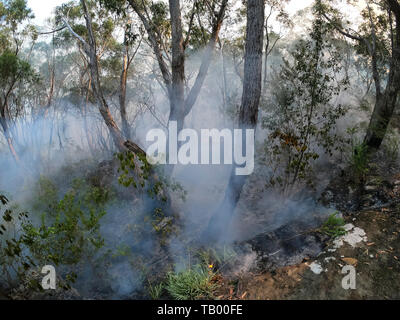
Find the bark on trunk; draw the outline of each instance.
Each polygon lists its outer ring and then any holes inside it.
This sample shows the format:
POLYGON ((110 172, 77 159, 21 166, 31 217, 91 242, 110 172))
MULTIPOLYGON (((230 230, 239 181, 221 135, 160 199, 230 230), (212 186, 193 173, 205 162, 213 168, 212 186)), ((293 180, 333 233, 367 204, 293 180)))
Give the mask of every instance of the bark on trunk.
MULTIPOLYGON (((245 53, 244 76, 242 101, 240 109, 239 124, 239 129, 255 129, 257 123, 259 103, 260 102, 262 82, 262 62, 263 40, 264 18, 264 0, 248 0, 247 5, 247 19, 246 40, 245 53)), ((201 240, 208 242, 213 242, 224 239, 224 232, 231 221, 235 209, 240 197, 243 187, 247 180, 247 176, 236 176, 234 166, 231 172, 229 183, 223 201, 216 211, 213 215, 205 232, 201 240)), ((241 144, 245 146, 245 138, 241 144)))
POLYGON ((394 14, 396 26, 395 35, 392 35, 392 56, 390 61, 389 74, 385 90, 381 94, 381 85, 379 75, 377 71, 375 30, 373 22, 371 22, 373 40, 372 47, 372 61, 375 85, 377 89, 375 106, 365 138, 364 142, 367 147, 370 154, 376 152, 380 147, 386 134, 388 127, 396 106, 400 90, 400 5, 398 1, 394 0, 387 0, 388 8, 394 14))
POLYGON ((185 49, 185 45, 188 39, 184 40, 182 34, 182 28, 180 0, 170 0, 169 3, 171 19, 172 35, 172 72, 169 71, 167 64, 162 53, 162 49, 159 44, 160 35, 146 16, 142 5, 134 0, 128 0, 128 1, 141 20, 146 30, 153 50, 159 65, 167 91, 169 96, 171 108, 170 113, 170 121, 178 121, 178 130, 183 127, 183 123, 185 118, 190 112, 197 99, 202 87, 210 65, 215 47, 226 10, 228 0, 223 0, 221 4, 219 12, 215 15, 211 37, 208 44, 197 76, 195 82, 185 101, 184 94, 184 84, 185 58, 184 53, 185 49))
POLYGON ((399 89, 392 88, 388 93, 381 94, 383 95, 377 97, 372 117, 371 118, 367 132, 364 142, 368 149, 370 153, 377 151, 380 147, 386 134, 389 124, 394 112, 395 108, 397 104, 398 96, 399 89))
MULTIPOLYGON (((364 142, 368 148, 370 153, 379 149, 386 134, 389 124, 394 112, 397 103, 400 90, 400 35, 396 35, 398 39, 393 47, 392 59, 391 59, 389 76, 386 87, 383 93, 377 93, 376 98, 376 102, 364 142)), ((400 12, 396 18, 397 32, 398 34, 400 31, 400 12)))
POLYGON ((3 130, 4 136, 7 142, 10 152, 14 159, 17 164, 21 163, 20 162, 20 159, 14 147, 14 145, 12 137, 10 134, 6 116, 6 112, 5 112, 7 104, 7 100, 0 102, 0 123, 3 130))
POLYGON ((127 81, 128 76, 129 60, 128 51, 126 48, 125 53, 123 59, 123 68, 120 79, 120 90, 119 97, 120 111, 122 126, 122 130, 124 135, 127 140, 131 140, 130 127, 127 118, 126 103, 127 81))
MULTIPOLYGON (((67 26, 74 35, 76 37, 84 44, 85 51, 89 58, 89 65, 92 82, 92 88, 99 104, 99 110, 117 148, 121 152, 126 151, 125 140, 122 133, 119 129, 111 114, 108 104, 104 96, 101 86, 97 53, 96 43, 93 31, 91 18, 87 8, 86 1, 84 0, 80 0, 85 14, 86 25, 88 30, 88 44, 78 35, 71 28, 66 22, 67 26)), ((143 151, 141 148, 136 145, 136 149, 143 151)))
POLYGON ((172 40, 172 84, 170 102, 170 112, 169 121, 177 121, 178 125, 178 133, 183 127, 183 123, 185 115, 184 112, 185 90, 184 82, 185 80, 185 54, 183 33, 182 28, 182 24, 180 4, 180 0, 169 0, 170 14, 171 18, 172 40))
POLYGON ((18 155, 14 147, 13 140, 9 132, 9 131, 6 118, 2 116, 0 117, 0 121, 3 131, 4 135, 7 141, 7 142, 10 152, 14 159, 17 164, 20 163, 20 160, 18 155))
POLYGON ((220 29, 221 29, 228 1, 224 0, 221 5, 220 9, 213 24, 213 28, 210 39, 207 45, 198 74, 196 78, 195 82, 186 99, 185 104, 185 116, 189 114, 193 107, 200 93, 201 89, 203 85, 213 58, 214 51, 219 38, 220 29))

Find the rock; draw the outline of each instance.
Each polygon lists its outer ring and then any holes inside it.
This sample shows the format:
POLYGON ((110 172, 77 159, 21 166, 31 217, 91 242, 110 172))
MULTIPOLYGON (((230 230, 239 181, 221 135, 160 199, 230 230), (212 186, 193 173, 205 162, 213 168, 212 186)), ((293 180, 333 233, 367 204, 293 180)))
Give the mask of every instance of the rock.
POLYGON ((311 270, 314 274, 321 274, 323 272, 323 268, 322 267, 319 263, 315 262, 314 262, 309 265, 309 266, 311 270))
POLYGON ((346 232, 348 232, 353 229, 354 229, 354 225, 349 223, 349 224, 344 225, 343 228, 346 232))
POLYGON ((362 237, 366 235, 365 231, 362 229, 358 227, 355 227, 354 229, 354 233, 362 237))
POLYGON ((366 242, 367 238, 366 234, 364 230, 351 224, 348 224, 344 226, 344 227, 347 232, 347 234, 342 236, 338 238, 333 241, 334 249, 337 249, 343 246, 345 242, 354 247, 359 243, 362 242, 366 242))

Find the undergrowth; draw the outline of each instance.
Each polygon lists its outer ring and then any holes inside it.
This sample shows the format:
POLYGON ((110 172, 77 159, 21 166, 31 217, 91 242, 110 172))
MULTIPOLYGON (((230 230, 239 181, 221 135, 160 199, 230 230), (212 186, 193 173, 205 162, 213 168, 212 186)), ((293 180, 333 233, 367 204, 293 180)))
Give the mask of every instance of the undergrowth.
POLYGON ((345 221, 340 217, 338 217, 338 213, 334 213, 330 215, 321 228, 321 232, 333 238, 335 238, 343 235, 346 233, 343 227, 345 225, 345 221))
POLYGON ((213 299, 213 294, 217 287, 217 286, 213 281, 215 274, 211 268, 205 268, 199 265, 197 265, 179 272, 170 272, 167 274, 166 287, 167 292, 171 295, 171 297, 177 300, 190 300, 209 299, 213 299))

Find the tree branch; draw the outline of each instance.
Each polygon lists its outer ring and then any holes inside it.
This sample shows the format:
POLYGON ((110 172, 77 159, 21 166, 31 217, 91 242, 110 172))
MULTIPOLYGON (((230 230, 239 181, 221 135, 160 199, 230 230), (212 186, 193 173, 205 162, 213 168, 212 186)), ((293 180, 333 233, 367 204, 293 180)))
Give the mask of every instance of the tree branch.
POLYGON ((168 67, 165 61, 158 43, 156 35, 154 29, 149 20, 143 13, 138 4, 133 0, 128 0, 130 5, 139 17, 143 24, 147 32, 150 42, 152 48, 155 55, 161 71, 165 85, 166 85, 169 96, 171 93, 171 87, 172 77, 168 67))
POLYGON ((375 25, 372 18, 372 14, 371 9, 368 3, 367 4, 368 11, 369 13, 369 18, 372 32, 372 48, 370 48, 371 52, 370 52, 372 60, 372 67, 374 82, 375 80, 376 95, 379 96, 381 95, 381 84, 380 77, 377 65, 377 61, 376 44, 376 36, 375 25))
POLYGON ((199 71, 194 84, 187 97, 185 103, 185 116, 189 114, 195 103, 200 92, 206 77, 212 58, 213 54, 222 24, 224 18, 228 0, 223 0, 219 11, 214 22, 213 26, 213 30, 205 52, 202 61, 199 71))
POLYGON ((90 52, 90 48, 87 42, 73 30, 73 29, 64 17, 63 16, 62 21, 63 21, 65 25, 73 36, 80 41, 83 46, 84 49, 86 53, 88 53, 90 52))

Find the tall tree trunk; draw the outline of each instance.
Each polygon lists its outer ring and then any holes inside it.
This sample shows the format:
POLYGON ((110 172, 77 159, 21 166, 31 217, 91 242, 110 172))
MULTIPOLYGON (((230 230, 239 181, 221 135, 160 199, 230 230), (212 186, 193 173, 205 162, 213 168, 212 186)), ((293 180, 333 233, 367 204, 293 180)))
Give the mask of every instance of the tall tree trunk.
POLYGON ((126 102, 127 84, 128 75, 129 61, 128 49, 126 47, 123 59, 123 68, 120 79, 120 90, 119 97, 120 111, 122 126, 122 131, 126 139, 129 140, 131 139, 130 128, 127 118, 126 102))
MULTIPOLYGON (((64 18, 64 22, 71 33, 82 43, 85 52, 89 59, 89 65, 92 83, 92 88, 99 104, 99 111, 109 131, 114 143, 119 151, 123 152, 127 150, 125 140, 122 133, 118 127, 112 116, 107 102, 104 96, 101 86, 96 42, 93 30, 91 18, 87 8, 86 0, 81 0, 81 4, 84 11, 84 15, 86 22, 86 26, 88 30, 88 43, 74 31, 64 18)), ((130 144, 134 150, 137 150, 137 152, 144 153, 142 149, 131 141, 130 144)))
POLYGON ((203 85, 213 58, 214 51, 219 38, 219 34, 221 29, 225 14, 228 0, 223 0, 219 11, 213 23, 213 27, 210 39, 205 50, 200 67, 199 71, 194 84, 187 97, 185 103, 185 116, 189 114, 193 107, 200 93, 201 89, 203 85))
POLYGON ((172 84, 170 102, 170 112, 169 121, 177 121, 178 127, 178 133, 183 127, 183 123, 185 115, 184 113, 185 97, 185 88, 184 84, 185 78, 185 54, 183 33, 182 28, 182 24, 180 4, 180 0, 169 0, 172 34, 172 84))
POLYGON ((126 149, 124 145, 125 140, 122 134, 112 116, 108 105, 102 91, 99 72, 99 68, 97 56, 97 48, 92 26, 91 18, 87 8, 85 0, 80 0, 85 13, 85 18, 88 31, 89 35, 89 45, 86 51, 89 57, 90 70, 92 82, 92 88, 98 101, 99 105, 99 110, 110 132, 112 138, 117 148, 121 151, 125 151, 126 149))
POLYGON ((380 86, 379 77, 375 76, 374 79, 377 88, 376 101, 374 109, 364 142, 371 153, 379 149, 386 134, 389 124, 394 112, 397 103, 400 90, 400 4, 394 0, 388 0, 389 9, 395 14, 396 26, 395 39, 392 40, 392 56, 390 61, 389 74, 386 87, 383 93, 380 92, 380 86))
POLYGON ((397 102, 400 90, 400 3, 396 0, 387 0, 384 2, 388 5, 390 24, 391 22, 391 11, 395 17, 395 32, 391 29, 391 37, 392 53, 389 64, 389 75, 386 84, 385 90, 382 92, 381 76, 378 70, 378 61, 376 27, 372 19, 371 9, 367 2, 367 7, 369 11, 369 15, 371 28, 371 37, 365 38, 345 30, 325 14, 324 16, 338 32, 348 38, 359 42, 366 47, 371 57, 371 63, 373 79, 375 84, 376 92, 376 100, 374 109, 364 141, 364 143, 367 147, 368 154, 372 154, 378 150, 382 143, 385 136, 397 102))
POLYGON ((390 89, 383 94, 376 97, 376 101, 374 109, 365 138, 364 142, 367 147, 369 152, 374 152, 379 149, 382 143, 387 131, 389 124, 394 112, 395 108, 397 104, 399 88, 395 88, 400 83, 400 77, 396 77, 398 78, 398 84, 392 84, 390 89))
POLYGON ((210 39, 207 45, 197 77, 193 86, 185 99, 184 95, 185 67, 185 46, 188 39, 184 40, 182 33, 182 24, 180 4, 179 0, 169 0, 171 26, 172 30, 172 75, 162 53, 162 49, 159 44, 159 40, 161 36, 146 15, 139 0, 128 0, 128 1, 141 20, 146 30, 164 80, 164 84, 168 92, 171 107, 170 114, 170 121, 178 121, 178 130, 183 127, 184 118, 189 114, 198 97, 202 87, 210 65, 215 47, 223 21, 225 14, 228 0, 223 0, 219 10, 215 15, 210 39))
POLYGON ((0 102, 0 123, 3 130, 4 135, 7 141, 7 142, 10 152, 14 159, 17 164, 21 163, 20 162, 20 159, 14 147, 12 136, 11 136, 8 125, 5 111, 6 109, 7 101, 3 101, 5 102, 0 102))
POLYGON ((92 156, 95 156, 95 149, 93 143, 93 138, 91 134, 88 122, 89 99, 89 98, 91 90, 91 77, 88 82, 87 88, 86 91, 86 95, 85 99, 82 104, 82 109, 83 121, 84 129, 86 134, 86 138, 90 152, 91 152, 92 156))
POLYGON ((20 162, 19 156, 18 155, 14 147, 13 140, 9 132, 9 128, 8 127, 6 117, 5 119, 2 115, 0 118, 0 122, 3 130, 4 135, 7 141, 7 142, 10 152, 14 159, 17 164, 20 162))
MULTIPOLYGON (((255 129, 257 124, 258 113, 262 84, 262 63, 263 41, 264 19, 264 0, 247 0, 247 21, 244 70, 243 92, 239 118, 239 128, 243 130, 248 129, 255 129)), ((241 194, 242 190, 247 179, 247 176, 239 176, 235 174, 235 168, 233 167, 231 173, 229 183, 223 201, 216 211, 213 215, 203 236, 203 241, 214 242, 222 239, 224 235, 223 232, 230 223, 241 194)), ((246 147, 244 137, 242 145, 246 147)))

